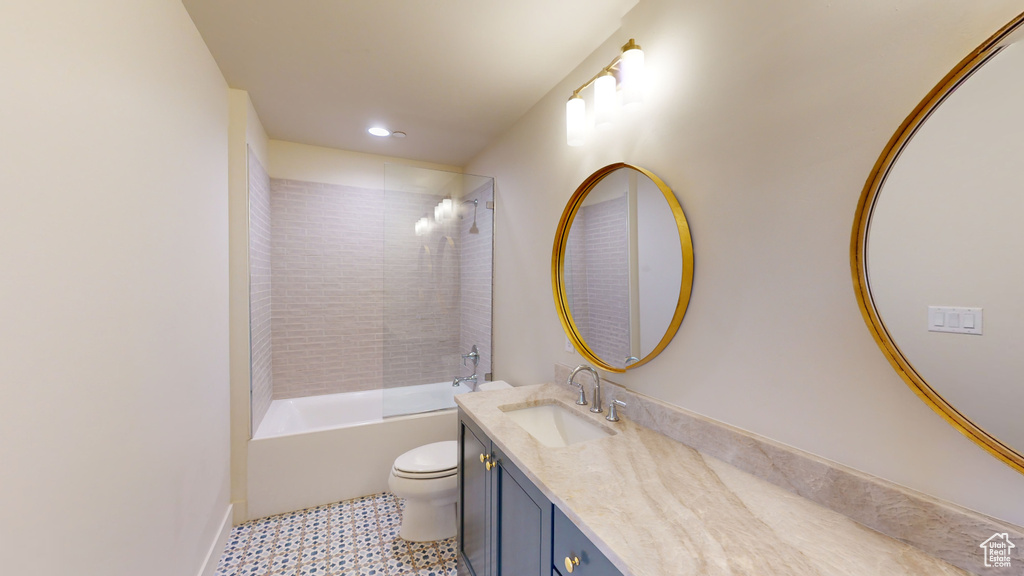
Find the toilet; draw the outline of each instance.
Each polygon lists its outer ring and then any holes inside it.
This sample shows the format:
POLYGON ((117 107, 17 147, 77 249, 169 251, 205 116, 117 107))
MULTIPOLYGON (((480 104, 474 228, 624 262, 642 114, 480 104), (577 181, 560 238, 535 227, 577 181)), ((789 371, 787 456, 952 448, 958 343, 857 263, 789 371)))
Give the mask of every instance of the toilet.
POLYGON ((395 460, 388 481, 389 488, 393 494, 406 500, 399 536, 406 541, 422 542, 446 539, 456 536, 456 515, 455 506, 458 496, 457 478, 458 464, 458 441, 444 441, 421 446, 404 453, 395 460))

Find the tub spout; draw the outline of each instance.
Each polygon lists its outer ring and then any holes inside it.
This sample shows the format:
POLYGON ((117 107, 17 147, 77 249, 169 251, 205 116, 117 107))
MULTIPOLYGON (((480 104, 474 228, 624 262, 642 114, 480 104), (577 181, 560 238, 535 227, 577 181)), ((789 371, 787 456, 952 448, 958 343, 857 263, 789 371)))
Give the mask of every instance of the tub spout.
POLYGON ((463 383, 470 383, 473 385, 470 387, 471 391, 475 391, 477 383, 477 374, 475 373, 468 377, 456 377, 453 379, 452 386, 456 387, 463 383))

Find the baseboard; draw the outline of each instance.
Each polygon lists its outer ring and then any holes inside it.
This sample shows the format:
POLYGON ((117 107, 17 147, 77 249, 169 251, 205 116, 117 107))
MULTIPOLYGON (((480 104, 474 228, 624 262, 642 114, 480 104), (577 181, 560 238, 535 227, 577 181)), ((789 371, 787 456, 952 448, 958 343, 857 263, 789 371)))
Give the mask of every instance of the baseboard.
POLYGON ((233 514, 233 505, 229 504, 223 517, 220 529, 216 538, 209 549, 202 567, 198 576, 214 576, 216 570, 230 534, 232 526, 233 514))

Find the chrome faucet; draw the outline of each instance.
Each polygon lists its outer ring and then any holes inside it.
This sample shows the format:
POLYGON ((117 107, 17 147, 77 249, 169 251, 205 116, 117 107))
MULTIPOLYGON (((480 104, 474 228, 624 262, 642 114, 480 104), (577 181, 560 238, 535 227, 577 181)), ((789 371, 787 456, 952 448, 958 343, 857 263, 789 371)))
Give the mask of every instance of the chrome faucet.
POLYGON ((473 345, 469 354, 462 355, 463 366, 467 366, 467 360, 471 360, 474 368, 472 376, 466 377, 456 377, 453 379, 452 386, 456 387, 465 382, 472 383, 471 391, 475 391, 478 378, 476 369, 479 363, 480 357, 477 346, 473 345))
POLYGON ((463 383, 472 383, 471 391, 475 391, 477 384, 477 375, 474 371, 474 374, 468 377, 456 377, 453 379, 452 386, 456 387, 463 383))
POLYGON ((577 374, 582 371, 588 371, 592 375, 594 382, 594 403, 590 410, 591 412, 598 413, 602 412, 601 400, 600 377, 598 372, 592 367, 588 365, 578 365, 571 373, 567 382, 570 385, 580 387, 580 396, 576 403, 579 405, 586 405, 587 403, 585 392, 582 384, 576 384, 574 380, 577 374))

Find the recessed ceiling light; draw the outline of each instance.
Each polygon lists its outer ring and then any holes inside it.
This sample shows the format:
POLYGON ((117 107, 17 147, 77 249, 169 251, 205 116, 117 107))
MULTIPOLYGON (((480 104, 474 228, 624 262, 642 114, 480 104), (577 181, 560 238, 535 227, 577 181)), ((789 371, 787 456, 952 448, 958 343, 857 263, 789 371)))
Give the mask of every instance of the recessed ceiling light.
POLYGON ((392 133, 392 137, 397 138, 404 138, 408 135, 404 132, 400 131, 396 131, 392 133))
POLYGON ((375 136, 384 137, 388 136, 392 133, 390 131, 384 128, 380 127, 372 127, 367 131, 371 134, 375 136))

